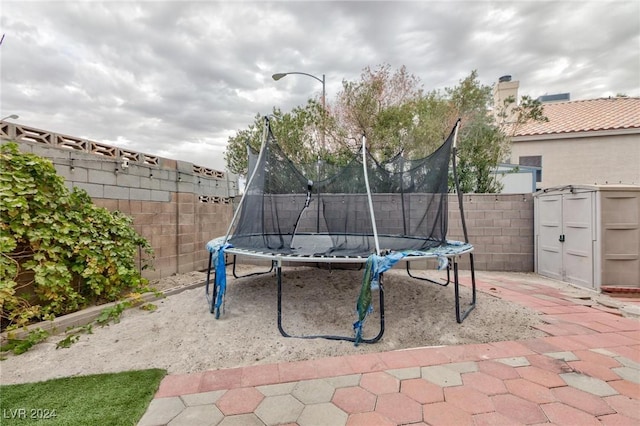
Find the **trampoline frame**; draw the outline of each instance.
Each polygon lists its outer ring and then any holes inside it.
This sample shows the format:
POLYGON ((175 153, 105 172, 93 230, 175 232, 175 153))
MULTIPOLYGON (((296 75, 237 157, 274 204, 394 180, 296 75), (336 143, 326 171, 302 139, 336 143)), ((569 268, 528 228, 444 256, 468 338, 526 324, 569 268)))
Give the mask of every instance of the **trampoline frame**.
MULTIPOLYGON (((452 281, 454 285, 455 313, 457 323, 462 323, 469 314, 475 307, 477 298, 474 263, 473 258, 473 247, 448 255, 426 254, 419 256, 408 256, 401 260, 406 263, 406 269, 409 277, 441 286, 447 286, 452 281), (434 259, 441 256, 446 256, 448 263, 447 268, 447 282, 443 283, 427 278, 412 275, 410 271, 410 262, 428 259, 434 259), (469 254, 471 278, 471 300, 463 311, 461 307, 458 259, 465 254, 469 254), (451 270, 453 270, 453 282, 451 278, 451 270)), ((277 326, 281 336, 309 339, 320 338, 356 342, 356 338, 351 336, 317 335, 292 335, 285 330, 282 321, 282 300, 283 292, 282 269, 284 263, 310 263, 323 264, 344 263, 359 263, 364 264, 368 259, 363 256, 305 256, 253 251, 239 248, 230 247, 225 250, 225 254, 232 255, 233 274, 235 278, 242 278, 270 273, 275 269, 277 284, 277 326), (271 268, 267 271, 252 273, 241 276, 236 275, 237 256, 260 260, 270 260, 271 268)), ((209 261, 205 289, 210 311, 218 319, 220 315, 220 308, 215 308, 217 290, 215 284, 210 287, 213 256, 209 256, 209 261)), ((368 343, 376 343, 383 336, 385 327, 384 295, 383 274, 381 274, 379 290, 379 314, 380 318, 379 331, 375 337, 368 339, 360 339, 359 342, 368 343)))

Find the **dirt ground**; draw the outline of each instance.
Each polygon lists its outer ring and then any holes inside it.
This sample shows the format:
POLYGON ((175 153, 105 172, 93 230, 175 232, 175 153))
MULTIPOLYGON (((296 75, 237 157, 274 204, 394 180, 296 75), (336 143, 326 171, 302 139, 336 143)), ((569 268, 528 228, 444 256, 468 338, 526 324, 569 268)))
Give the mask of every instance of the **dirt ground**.
MULTIPOLYGON (((411 279, 402 269, 388 271, 384 276, 385 316, 385 334, 378 343, 355 346, 351 342, 320 339, 283 338, 277 328, 276 278, 273 273, 237 279, 229 273, 224 312, 218 320, 210 313, 203 284, 206 274, 198 272, 170 277, 153 283, 160 290, 179 287, 188 288, 181 292, 153 302, 158 307, 154 312, 133 308, 125 311, 119 322, 105 327, 93 326, 93 334, 81 335, 79 341, 67 348, 55 349, 64 334, 51 337, 20 356, 9 355, 0 365, 1 383, 6 384, 39 381, 58 377, 149 368, 163 368, 174 374, 196 372, 215 369, 419 347, 525 339, 543 335, 532 327, 540 322, 537 313, 479 291, 477 307, 461 325, 455 321, 453 285, 443 287, 411 279)), ((352 325, 356 318, 355 308, 363 271, 298 267, 283 269, 282 325, 290 335, 352 335, 352 325)), ((378 333, 379 325, 378 292, 374 292, 375 312, 367 319, 364 337, 369 338, 378 333)), ((462 303, 469 303, 470 290, 461 286, 462 303)), ((418 271, 422 274, 440 279, 446 275, 433 271, 418 271)), ((246 273, 256 269, 244 267, 239 273, 246 273)))

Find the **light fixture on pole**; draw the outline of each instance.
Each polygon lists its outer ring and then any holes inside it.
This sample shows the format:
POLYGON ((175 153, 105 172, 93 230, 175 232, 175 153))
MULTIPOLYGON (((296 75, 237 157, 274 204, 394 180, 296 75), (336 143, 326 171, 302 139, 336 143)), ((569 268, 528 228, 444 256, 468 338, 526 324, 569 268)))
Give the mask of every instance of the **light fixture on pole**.
POLYGON ((321 135, 321 142, 323 152, 325 147, 324 120, 324 115, 326 112, 326 93, 325 74, 322 74, 322 79, 314 75, 302 72, 287 72, 285 73, 276 73, 272 75, 273 80, 277 81, 283 78, 288 75, 293 74, 304 75, 312 78, 318 81, 322 84, 322 93, 323 123, 323 127, 321 135))
POLYGON ((3 121, 7 119, 18 119, 19 117, 18 115, 14 114, 7 116, 1 119, 0 120, 1 121, 3 121))

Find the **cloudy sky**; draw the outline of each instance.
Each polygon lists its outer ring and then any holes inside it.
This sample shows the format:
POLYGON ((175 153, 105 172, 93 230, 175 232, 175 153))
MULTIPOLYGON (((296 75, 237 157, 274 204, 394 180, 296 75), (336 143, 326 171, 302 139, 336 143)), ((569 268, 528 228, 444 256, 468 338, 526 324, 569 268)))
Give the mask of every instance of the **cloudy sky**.
POLYGON ((325 74, 328 103, 338 94, 343 80, 357 81, 364 67, 388 64, 395 70, 403 65, 420 79, 426 90, 450 88, 476 68, 482 83, 492 85, 500 76, 508 74, 520 82, 520 95, 533 96, 569 92, 572 100, 612 96, 621 93, 640 97, 640 1, 627 1, 375 1, 280 1, 276 2, 150 1, 55 1, 4 0, 0 3, 1 71, 0 117, 18 113, 16 123, 224 170, 223 152, 228 138, 254 121, 255 114, 268 114, 275 105, 286 111, 321 93, 321 83, 308 77, 293 74, 277 82, 270 77, 275 72, 300 71, 320 77, 325 74))

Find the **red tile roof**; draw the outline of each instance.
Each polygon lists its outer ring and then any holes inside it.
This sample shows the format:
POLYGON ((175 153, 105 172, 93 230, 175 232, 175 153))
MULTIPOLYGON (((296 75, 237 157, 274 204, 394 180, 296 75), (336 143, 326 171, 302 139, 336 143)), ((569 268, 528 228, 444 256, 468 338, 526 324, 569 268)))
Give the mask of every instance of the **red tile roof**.
POLYGON ((550 121, 546 122, 529 122, 519 127, 514 136, 526 136, 609 130, 634 129, 640 129, 640 98, 624 97, 617 97, 543 104, 544 114, 550 121))

